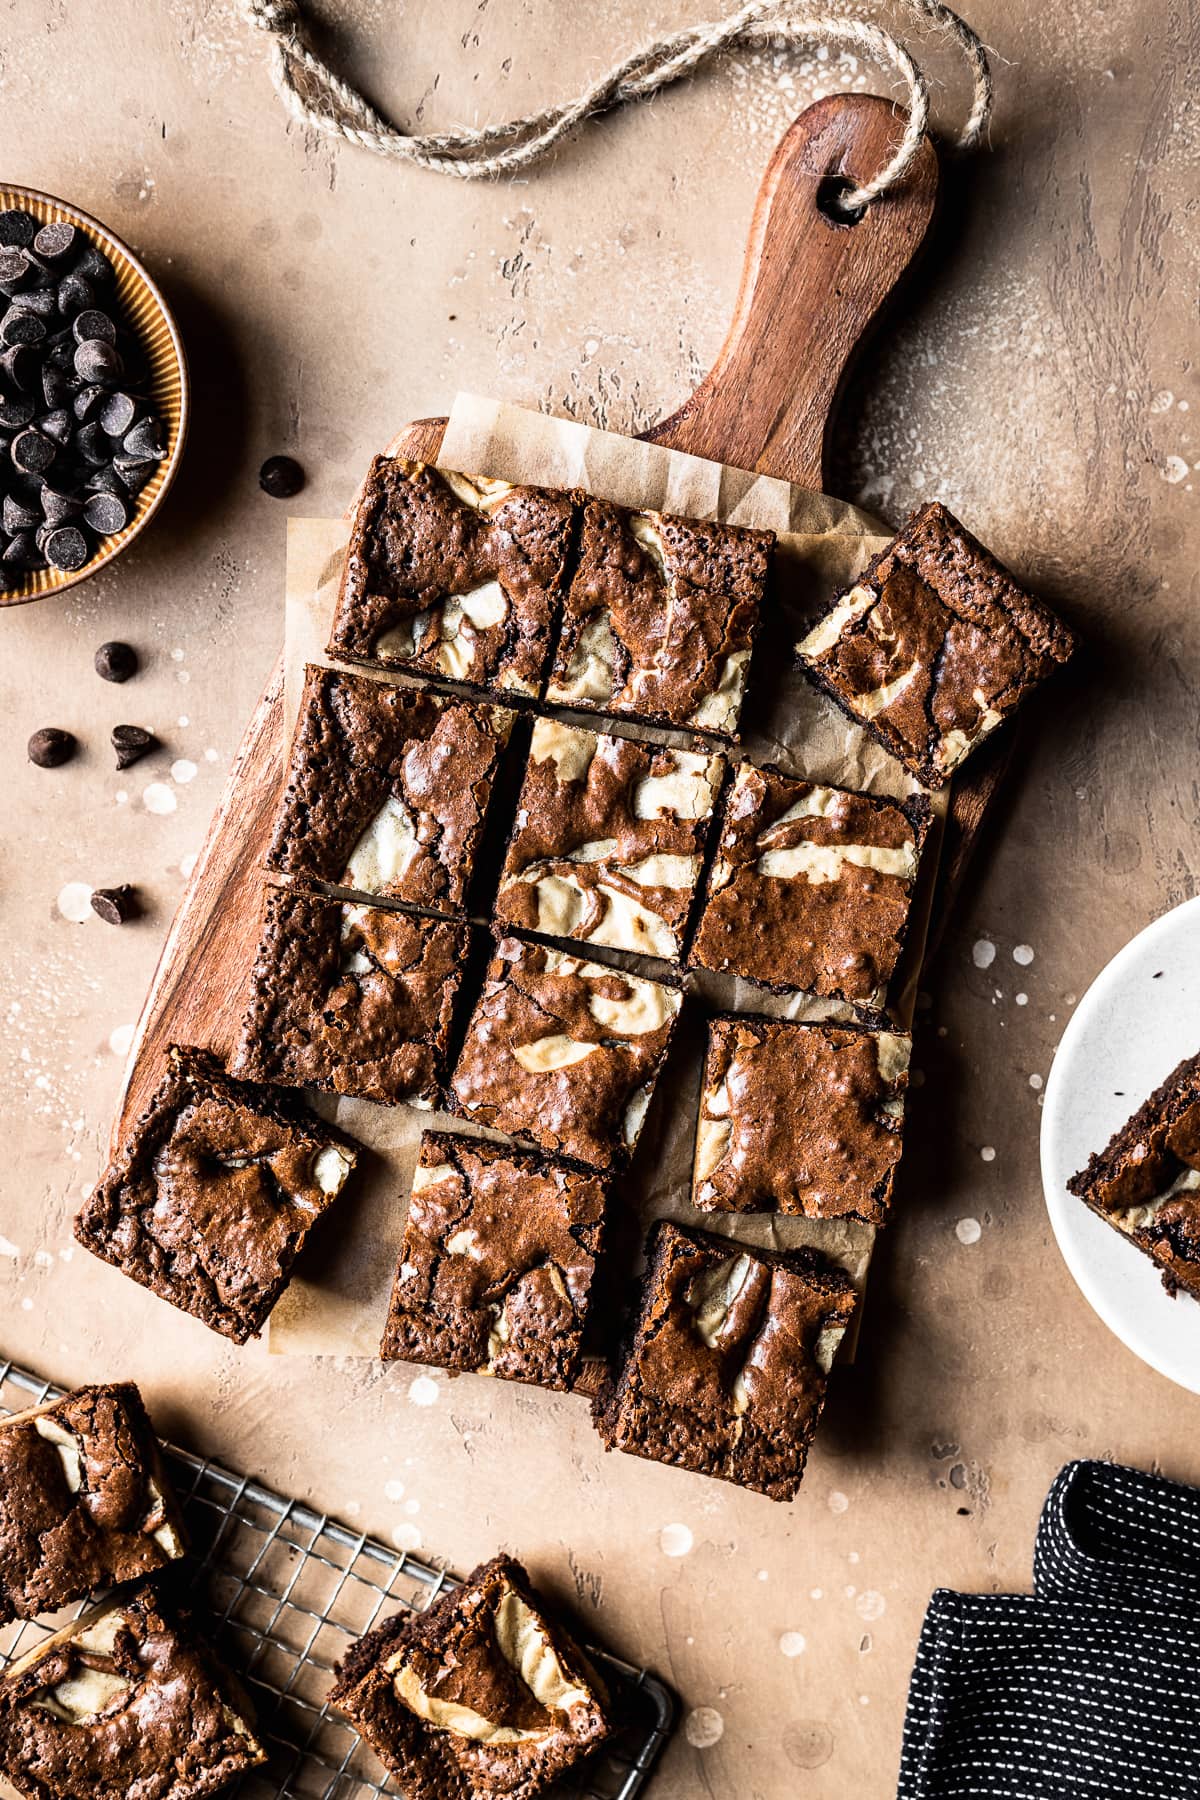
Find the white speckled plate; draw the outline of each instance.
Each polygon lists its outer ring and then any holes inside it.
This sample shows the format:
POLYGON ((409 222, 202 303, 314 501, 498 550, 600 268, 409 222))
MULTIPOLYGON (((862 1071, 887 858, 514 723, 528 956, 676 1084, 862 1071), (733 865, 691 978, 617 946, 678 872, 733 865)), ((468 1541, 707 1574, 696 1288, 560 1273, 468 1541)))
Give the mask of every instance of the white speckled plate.
POLYGON ((1200 1050, 1200 899, 1191 900, 1154 922, 1122 949, 1099 975, 1080 1002, 1060 1042, 1045 1091, 1041 1137, 1041 1165, 1046 1202, 1059 1247, 1081 1291, 1104 1322, 1144 1362, 1188 1390, 1200 1393, 1200 1303, 1182 1293, 1173 1299, 1164 1291, 1156 1265, 1066 1191, 1066 1182, 1113 1133, 1182 1059, 1200 1050))

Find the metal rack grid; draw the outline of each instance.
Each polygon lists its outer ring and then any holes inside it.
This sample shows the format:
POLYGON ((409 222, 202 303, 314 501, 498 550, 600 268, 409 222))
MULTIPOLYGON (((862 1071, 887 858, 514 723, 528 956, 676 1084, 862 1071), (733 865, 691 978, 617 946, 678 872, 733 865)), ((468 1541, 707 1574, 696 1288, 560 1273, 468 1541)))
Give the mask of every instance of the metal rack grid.
MULTIPOLYGON (((326 1706, 333 1666, 352 1641, 394 1609, 422 1610, 458 1581, 448 1574, 191 1453, 164 1444, 166 1461, 190 1532, 193 1554, 178 1568, 178 1598, 201 1605, 217 1622, 216 1641, 255 1698, 262 1740, 270 1760, 230 1789, 243 1800, 359 1800, 398 1793, 352 1727, 326 1706)), ((632 1800, 644 1790, 654 1762, 672 1728, 676 1707, 674 1694, 652 1673, 629 1666, 597 1647, 590 1647, 630 1722, 607 1747, 552 1791, 579 1800, 632 1800)), ((58 1397, 64 1391, 0 1357, 0 1416, 58 1397)), ((29 1649, 83 1605, 53 1621, 19 1622, 0 1628, 0 1664, 29 1649)))

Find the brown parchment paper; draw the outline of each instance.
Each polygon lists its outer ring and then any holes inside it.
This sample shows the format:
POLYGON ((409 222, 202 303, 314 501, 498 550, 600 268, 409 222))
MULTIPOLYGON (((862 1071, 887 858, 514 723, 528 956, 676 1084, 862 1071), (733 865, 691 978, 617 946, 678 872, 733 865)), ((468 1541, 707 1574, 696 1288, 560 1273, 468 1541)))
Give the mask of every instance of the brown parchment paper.
MULTIPOLYGON (((751 666, 739 755, 821 780, 901 797, 914 786, 904 770, 796 671, 792 651, 804 621, 856 576, 889 536, 865 513, 834 498, 682 453, 477 396, 458 396, 438 460, 442 466, 513 481, 581 488, 625 505, 772 529, 779 534, 771 601, 751 666)), ((349 1193, 311 1243, 270 1322, 269 1345, 274 1353, 368 1357, 377 1356, 421 1133, 432 1126, 479 1136, 468 1122, 410 1109, 316 1095, 316 1105, 362 1143, 365 1153, 349 1193)), ((699 1212, 690 1206, 690 1176, 707 1014, 730 1009, 807 1019, 853 1017, 845 1006, 803 995, 780 998, 739 979, 692 974, 676 1040, 647 1118, 632 1170, 617 1179, 605 1283, 617 1295, 633 1273, 644 1228, 653 1218, 668 1217, 766 1247, 814 1244, 844 1266, 862 1291, 876 1232, 861 1222, 699 1212)), ((286 588, 286 707, 295 718, 306 663, 330 661, 324 653, 348 537, 345 520, 292 519, 289 525, 286 588)), ((929 918, 945 800, 937 798, 893 1010, 902 1026, 909 1026, 929 918)), ((621 722, 618 729, 631 735, 660 736, 621 722)), ((579 722, 605 730, 595 714, 579 714, 579 722)))

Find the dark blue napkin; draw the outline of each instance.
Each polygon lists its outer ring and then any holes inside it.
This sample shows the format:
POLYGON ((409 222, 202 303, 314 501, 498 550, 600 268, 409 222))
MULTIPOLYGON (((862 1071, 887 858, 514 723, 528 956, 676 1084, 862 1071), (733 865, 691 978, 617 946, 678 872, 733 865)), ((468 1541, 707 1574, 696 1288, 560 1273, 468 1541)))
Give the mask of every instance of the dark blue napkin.
POLYGON ((1052 1486, 1039 1524, 1034 1555, 1034 1596, 964 1595, 941 1589, 932 1598, 919 1642, 905 1725, 897 1800, 1200 1800, 1200 1490, 1111 1464, 1083 1460, 1064 1467, 1052 1486))

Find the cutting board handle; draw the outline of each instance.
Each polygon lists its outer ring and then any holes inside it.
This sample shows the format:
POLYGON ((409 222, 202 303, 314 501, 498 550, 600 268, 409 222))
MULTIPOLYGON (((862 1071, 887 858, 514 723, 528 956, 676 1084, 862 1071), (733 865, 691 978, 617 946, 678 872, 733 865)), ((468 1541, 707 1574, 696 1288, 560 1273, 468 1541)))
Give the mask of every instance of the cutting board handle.
POLYGON ((656 443, 819 489, 825 485, 825 454, 830 422, 851 355, 919 250, 933 219, 938 186, 938 162, 931 140, 925 138, 902 183, 869 205, 854 223, 840 217, 833 202, 840 189, 871 178, 886 161, 904 128, 900 109, 872 95, 833 95, 813 105, 794 121, 772 158, 757 197, 733 321, 712 370, 680 409, 644 435, 656 443))

